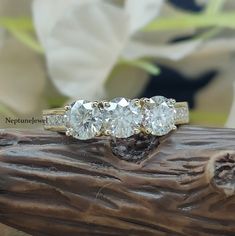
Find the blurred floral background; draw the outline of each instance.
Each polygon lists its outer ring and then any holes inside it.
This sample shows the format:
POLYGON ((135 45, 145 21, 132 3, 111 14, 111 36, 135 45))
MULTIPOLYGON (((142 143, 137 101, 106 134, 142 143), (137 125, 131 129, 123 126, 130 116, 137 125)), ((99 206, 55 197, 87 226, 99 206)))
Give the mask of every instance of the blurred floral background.
MULTIPOLYGON (((0 124, 2 128, 14 126, 6 122, 6 117, 17 118, 40 118, 42 109, 58 107, 80 98, 91 99, 108 99, 119 96, 136 97, 160 95, 188 101, 191 109, 191 123, 201 125, 235 127, 235 0, 110 0, 0 0, 0 124)), ((21 234, 0 225, 1 235, 12 236, 21 234)), ((42 125, 17 124, 13 127, 21 127, 36 128, 42 125)))

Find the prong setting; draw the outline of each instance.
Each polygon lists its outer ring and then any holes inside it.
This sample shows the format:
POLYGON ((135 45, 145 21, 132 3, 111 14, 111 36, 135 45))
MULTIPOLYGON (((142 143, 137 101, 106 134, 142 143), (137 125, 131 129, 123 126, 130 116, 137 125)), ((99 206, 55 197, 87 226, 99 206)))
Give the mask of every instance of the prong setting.
POLYGON ((144 130, 146 134, 152 134, 152 130, 149 128, 148 128, 144 130))
POLYGON ((168 98, 167 103, 169 107, 174 107, 176 103, 176 100, 174 99, 169 99, 168 98))
POLYGON ((98 101, 94 101, 92 104, 92 106, 93 108, 98 107, 99 103, 98 101))
POLYGON ((105 130, 104 133, 105 136, 110 136, 111 135, 111 131, 109 130, 105 130))
POLYGON ((71 105, 67 105, 64 107, 65 111, 67 111, 71 110, 71 105))
POLYGON ((66 136, 72 136, 73 134, 73 129, 72 128, 68 128, 66 131, 66 136))
POLYGON ((144 98, 142 99, 141 99, 144 104, 148 104, 152 101, 151 100, 150 98, 144 98))
POLYGON ((102 134, 101 130, 100 132, 96 132, 95 136, 98 137, 102 135, 102 134))
POLYGON ((109 108, 111 106, 109 102, 105 101, 102 102, 102 103, 105 108, 109 108))
POLYGON ((142 131, 141 130, 140 128, 134 128, 134 134, 138 134, 142 131))
POLYGON ((134 98, 133 103, 136 107, 141 107, 141 103, 139 99, 135 99, 134 98))

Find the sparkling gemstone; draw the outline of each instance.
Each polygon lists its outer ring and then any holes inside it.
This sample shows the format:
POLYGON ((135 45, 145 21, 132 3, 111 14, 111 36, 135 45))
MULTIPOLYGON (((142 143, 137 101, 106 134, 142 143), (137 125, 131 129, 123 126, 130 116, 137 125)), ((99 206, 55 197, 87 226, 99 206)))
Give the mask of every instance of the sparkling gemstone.
POLYGON ((189 118, 188 119, 189 115, 188 107, 178 107, 176 110, 176 115, 175 119, 178 120, 186 120, 186 122, 189 118))
POLYGON ((46 118, 45 123, 46 121, 46 125, 51 126, 63 126, 65 123, 64 116, 62 115, 48 115, 46 118))
POLYGON ((144 111, 143 125, 145 129, 150 131, 151 134, 159 136, 164 135, 171 131, 173 129, 175 122, 175 107, 170 104, 170 100, 164 97, 160 96, 157 96, 150 98, 149 102, 145 103, 143 111, 144 111))
POLYGON ((109 131, 112 136, 119 138, 126 138, 131 136, 134 135, 139 128, 142 120, 142 116, 141 107, 139 104, 137 104, 135 100, 132 100, 124 98, 115 98, 108 103, 109 105, 104 107, 104 130, 109 131))
POLYGON ((68 130, 71 130, 71 133, 73 137, 84 140, 94 138, 101 130, 103 118, 100 110, 98 107, 93 105, 93 103, 85 100, 78 100, 72 105, 71 109, 67 112, 66 117, 67 115, 67 123, 66 125, 68 130))

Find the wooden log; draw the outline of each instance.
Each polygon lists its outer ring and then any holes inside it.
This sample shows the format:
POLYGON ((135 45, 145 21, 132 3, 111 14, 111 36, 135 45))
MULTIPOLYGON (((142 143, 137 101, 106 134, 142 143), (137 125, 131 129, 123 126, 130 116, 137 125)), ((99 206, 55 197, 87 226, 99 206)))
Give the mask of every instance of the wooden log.
POLYGON ((0 130, 0 222, 35 236, 121 236, 125 235, 138 236, 235 236, 235 130, 229 129, 218 129, 184 126, 166 136, 159 139, 152 137, 133 137, 127 140, 111 140, 107 138, 99 138, 87 141, 81 141, 65 137, 64 135, 45 131, 7 130, 0 130))
POLYGON ((30 236, 27 234, 22 232, 15 229, 11 227, 5 226, 7 225, 0 224, 0 233, 1 233, 0 235, 3 236, 30 236))

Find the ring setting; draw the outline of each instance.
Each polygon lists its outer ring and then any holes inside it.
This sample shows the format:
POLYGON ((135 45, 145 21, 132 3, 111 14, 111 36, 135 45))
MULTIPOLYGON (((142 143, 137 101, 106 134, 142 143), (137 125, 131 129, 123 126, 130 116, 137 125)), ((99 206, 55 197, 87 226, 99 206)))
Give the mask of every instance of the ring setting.
POLYGON ((98 136, 110 136, 118 138, 127 138, 133 135, 141 133, 159 136, 165 135, 171 131, 176 129, 176 125, 188 123, 189 119, 189 115, 187 102, 181 102, 177 103, 174 99, 169 99, 162 96, 155 96, 151 98, 131 99, 121 97, 112 99, 111 101, 96 101, 78 100, 75 102, 62 108, 47 110, 43 111, 44 125, 44 129, 61 132, 65 132, 69 136, 82 140, 86 140, 94 138, 98 136))

